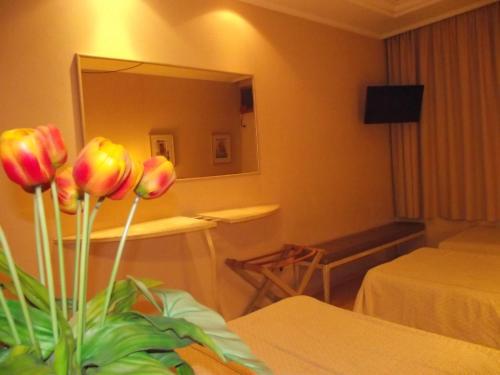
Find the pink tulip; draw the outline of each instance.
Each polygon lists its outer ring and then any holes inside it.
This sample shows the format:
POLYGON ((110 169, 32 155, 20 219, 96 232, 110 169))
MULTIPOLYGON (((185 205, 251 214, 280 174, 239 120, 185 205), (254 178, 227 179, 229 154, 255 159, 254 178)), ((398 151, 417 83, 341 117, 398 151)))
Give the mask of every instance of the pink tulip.
POLYGON ((113 200, 118 200, 122 199, 129 191, 134 190, 140 181, 143 175, 144 170, 144 166, 140 163, 135 160, 132 160, 130 173, 117 190, 107 197, 113 200))
POLYGON ((73 177, 73 167, 67 167, 55 177, 55 182, 57 186, 57 193, 60 210, 68 214, 76 214, 77 209, 78 205, 78 201, 82 199, 83 193, 79 188, 75 181, 73 177))
POLYGON ((59 129, 53 125, 49 124, 44 126, 38 126, 35 130, 41 139, 44 143, 53 167, 57 169, 65 163, 67 159, 67 151, 63 140, 62 135, 59 129))
POLYGON ((144 199, 152 199, 157 198, 164 194, 176 180, 176 174, 172 163, 162 156, 155 156, 144 162, 144 174, 135 191, 137 195, 144 199))
POLYGON ((75 163, 73 170, 73 174, 76 184, 84 191, 93 195, 101 197, 107 196, 117 190, 126 178, 130 172, 131 162, 129 155, 123 146, 114 143, 102 137, 98 137, 91 140, 83 149, 80 153, 75 163))
POLYGON ((3 132, 0 138, 0 156, 3 167, 8 177, 14 182, 20 185, 27 191, 33 191, 33 187, 50 184, 55 174, 55 170, 52 164, 48 153, 44 144, 37 135, 37 132, 33 129, 24 128, 22 129, 14 129, 3 132))

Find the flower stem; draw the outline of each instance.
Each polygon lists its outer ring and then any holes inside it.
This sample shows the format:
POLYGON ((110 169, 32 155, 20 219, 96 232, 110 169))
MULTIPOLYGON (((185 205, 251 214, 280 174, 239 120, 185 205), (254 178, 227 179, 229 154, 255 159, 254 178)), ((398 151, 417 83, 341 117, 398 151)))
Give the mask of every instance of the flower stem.
POLYGON ((75 248, 74 270, 73 281, 73 294, 72 309, 73 315, 75 315, 78 307, 78 276, 79 262, 81 254, 81 220, 82 212, 81 201, 78 199, 77 206, 76 231, 75 248))
MULTIPOLYGON (((88 232, 90 236, 96 216, 105 199, 105 197, 99 197, 90 215, 89 222, 88 232)), ((88 243, 89 245, 90 243, 90 238, 88 243)))
POLYGON ((58 200, 57 187, 54 179, 51 183, 51 191, 54 210, 56 230, 57 241, 58 255, 59 264, 60 286, 62 304, 63 316, 66 320, 68 316, 67 305, 67 300, 66 279, 65 268, 64 253, 62 239, 61 217, 58 200))
POLYGON ((21 343, 16 327, 13 320, 11 312, 7 304, 3 291, 3 285, 1 285, 0 288, 0 305, 1 307, 4 311, 8 324, 15 342, 18 345, 22 344, 21 343))
POLYGON ((82 230, 81 252, 79 270, 78 300, 79 302, 78 310, 77 329, 76 359, 79 366, 81 365, 82 355, 82 350, 85 327, 86 299, 87 266, 89 248, 88 244, 89 240, 89 199, 90 197, 88 193, 84 193, 83 223, 82 230))
MULTIPOLYGON (((78 309, 78 294, 79 282, 78 284, 79 276, 79 263, 81 259, 82 247, 83 249, 82 242, 81 214, 82 212, 81 207, 81 203, 79 200, 78 205, 77 228, 76 243, 76 247, 74 273, 74 287, 73 310, 74 315, 78 309)), ((92 230, 94 222, 98 212, 104 201, 105 197, 100 197, 97 201, 90 215, 88 225, 88 235, 90 236, 92 230)), ((90 237, 88 238, 86 250, 88 252, 90 249, 90 237)))
POLYGON ((127 236, 131 223, 136 211, 140 198, 138 195, 136 195, 133 202, 120 240, 113 267, 106 293, 105 301, 100 322, 101 327, 105 322, 115 282, 120 261, 122 256, 126 241, 127 236))
POLYGON ((29 336, 31 342, 37 355, 41 357, 41 353, 40 348, 35 336, 32 321, 29 312, 25 297, 24 296, 19 278, 17 272, 15 264, 7 241, 2 227, 0 225, 0 243, 2 247, 6 257, 9 269, 11 276, 21 307, 24 319, 25 320, 29 336))
POLYGON ((38 213, 41 230, 43 250, 46 270, 47 274, 47 280, 49 303, 52 326, 54 340, 57 344, 59 335, 57 320, 57 314, 55 298, 55 293, 53 273, 52 269, 51 256, 48 232, 45 217, 45 212, 42 194, 41 186, 37 186, 35 189, 35 193, 37 202, 38 213))
POLYGON ((43 263, 43 255, 41 247, 40 230, 40 226, 38 216, 38 210, 36 201, 36 197, 34 194, 33 198, 34 206, 34 215, 35 235, 36 249, 37 257, 37 261, 39 273, 39 278, 42 285, 46 286, 45 275, 45 271, 43 263))

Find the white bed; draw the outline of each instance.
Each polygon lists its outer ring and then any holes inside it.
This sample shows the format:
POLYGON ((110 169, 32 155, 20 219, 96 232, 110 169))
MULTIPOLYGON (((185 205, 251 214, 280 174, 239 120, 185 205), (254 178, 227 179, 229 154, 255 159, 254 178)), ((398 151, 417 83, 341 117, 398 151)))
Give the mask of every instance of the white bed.
POLYGON ((238 334, 251 348, 255 355, 265 362, 277 374, 296 375, 351 374, 420 374, 498 374, 500 370, 500 351, 381 320, 335 307, 305 296, 299 296, 286 299, 250 314, 229 322, 229 327, 238 334))
POLYGON ((354 308, 355 311, 405 325, 500 349, 500 257, 474 253, 453 251, 442 249, 423 248, 372 269, 366 274, 357 296, 354 308))
POLYGON ((439 248, 458 251, 481 253, 500 256, 500 227, 488 226, 477 226, 468 229, 439 243, 439 248))

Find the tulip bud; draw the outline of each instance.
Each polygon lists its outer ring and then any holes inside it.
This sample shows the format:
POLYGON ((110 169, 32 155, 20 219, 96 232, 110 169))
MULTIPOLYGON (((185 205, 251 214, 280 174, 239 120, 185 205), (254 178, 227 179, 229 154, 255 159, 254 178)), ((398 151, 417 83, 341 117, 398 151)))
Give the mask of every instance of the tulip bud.
POLYGON ((43 126, 38 126, 35 130, 41 139, 44 143, 53 167, 57 169, 65 163, 67 159, 67 151, 63 140, 62 135, 59 129, 53 125, 49 125, 43 126))
POLYGON ((140 181, 143 175, 144 169, 143 164, 136 161, 136 160, 132 159, 130 172, 126 179, 125 179, 115 192, 107 197, 113 200, 119 200, 123 198, 129 191, 134 190, 140 181))
POLYGON ((137 195, 144 199, 152 199, 157 198, 164 194, 176 180, 176 174, 172 163, 162 156, 155 156, 144 162, 144 174, 135 191, 137 195))
POLYGON ((55 182, 57 187, 57 191, 58 199, 60 210, 68 214, 76 214, 77 209, 78 205, 78 201, 82 199, 83 193, 79 188, 75 181, 73 177, 73 167, 67 167, 55 177, 55 182))
POLYGON ((93 195, 101 197, 107 196, 117 190, 127 176, 130 172, 131 164, 130 158, 127 152, 123 146, 116 144, 102 137, 98 137, 91 140, 83 149, 80 153, 75 163, 73 170, 73 174, 76 184, 84 191, 93 195))
POLYGON ((4 170, 9 178, 14 182, 20 185, 27 191, 32 191, 36 186, 49 184, 53 179, 55 172, 49 156, 44 144, 39 138, 34 129, 14 129, 3 132, 0 138, 0 156, 4 170))

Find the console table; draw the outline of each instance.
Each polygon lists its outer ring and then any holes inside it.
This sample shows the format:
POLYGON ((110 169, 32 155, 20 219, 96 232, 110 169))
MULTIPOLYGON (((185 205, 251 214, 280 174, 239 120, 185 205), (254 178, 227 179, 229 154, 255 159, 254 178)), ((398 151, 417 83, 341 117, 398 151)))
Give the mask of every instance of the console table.
MULTIPOLYGON (((218 311, 220 311, 220 302, 218 297, 217 286, 216 259, 215 249, 209 229, 216 227, 217 223, 213 222, 189 217, 179 216, 144 222, 131 225, 128 234, 128 240, 134 240, 150 238, 162 237, 200 231, 203 232, 209 253, 211 265, 211 285, 213 300, 218 311)), ((92 232, 90 238, 93 243, 114 242, 119 241, 123 231, 123 227, 116 227, 92 232)), ((75 236, 68 236, 63 238, 63 244, 66 248, 74 246, 75 236)))
POLYGON ((263 205, 255 206, 233 209, 222 210, 207 212, 200 213, 197 217, 205 220, 222 222, 230 224, 243 222, 257 219, 265 217, 270 215, 274 213, 281 207, 277 204, 270 204, 268 205, 263 205))
MULTIPOLYGON (((213 300, 217 310, 222 313, 218 291, 216 253, 212 237, 210 233, 210 229, 215 228, 218 222, 231 223, 236 223, 258 219, 273 214, 279 209, 279 205, 275 204, 271 204, 233 209, 214 211, 202 213, 195 217, 178 216, 134 224, 130 226, 127 239, 132 240, 170 236, 193 232, 203 232, 209 253, 211 265, 211 285, 213 300)), ((91 232, 90 238, 93 243, 116 242, 120 240, 123 230, 123 226, 91 232)), ((63 244, 65 248, 74 247, 75 236, 67 236, 63 238, 63 244)))

